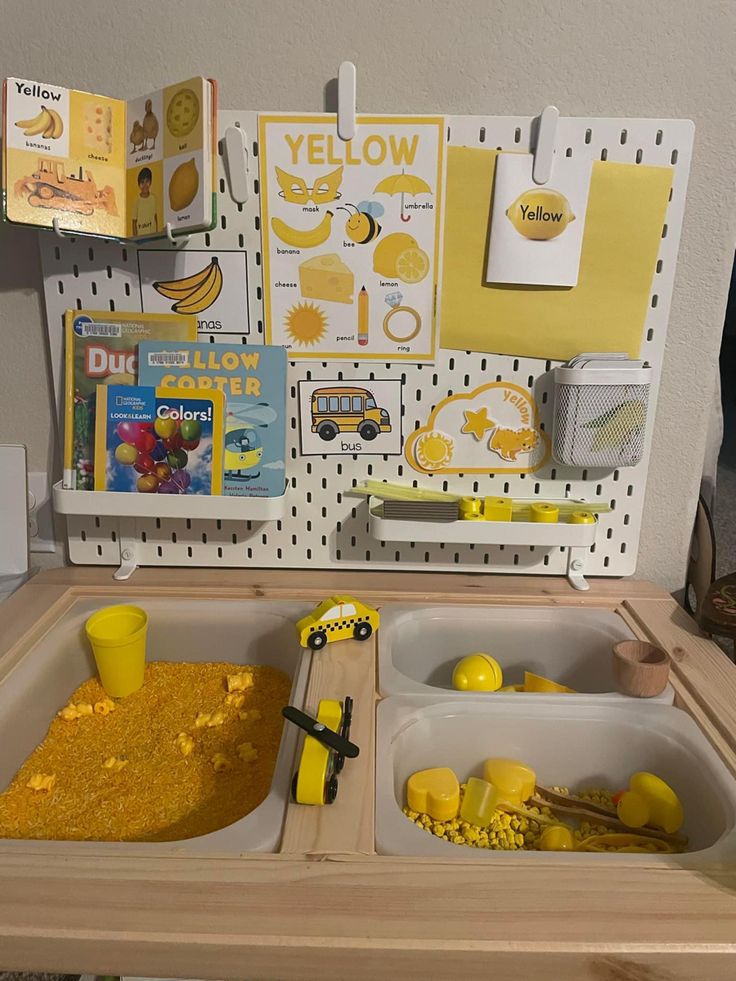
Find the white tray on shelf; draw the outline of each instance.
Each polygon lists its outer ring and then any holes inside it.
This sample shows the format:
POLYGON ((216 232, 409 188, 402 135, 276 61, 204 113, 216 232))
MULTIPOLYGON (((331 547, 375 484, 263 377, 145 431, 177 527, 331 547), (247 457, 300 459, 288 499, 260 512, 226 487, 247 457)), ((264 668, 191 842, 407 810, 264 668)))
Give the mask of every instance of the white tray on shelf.
MULTIPOLYGON (((114 556, 106 555, 107 561, 111 559, 120 566, 113 576, 117 580, 128 579, 140 564, 150 564, 150 549, 146 550, 142 544, 146 542, 147 529, 154 519, 157 529, 164 519, 184 519, 189 527, 191 522, 213 521, 218 529, 221 522, 241 522, 248 527, 253 523, 275 521, 284 516, 286 494, 276 497, 266 498, 183 494, 178 495, 147 494, 106 491, 99 492, 67 489, 59 482, 53 486, 53 504, 56 512, 69 517, 71 527, 78 525, 87 517, 94 518, 98 528, 101 519, 113 519, 112 545, 114 556)), ((97 554, 103 556, 102 545, 97 543, 97 554)), ((204 528, 200 528, 203 542, 207 540, 204 534, 204 528)))
POLYGON ((53 486, 53 501, 55 511, 60 514, 120 517, 203 518, 226 520, 261 521, 275 520, 284 515, 285 493, 278 497, 264 498, 231 496, 142 494, 108 491, 90 491, 65 489, 60 482, 53 486))
POLYGON ((368 501, 369 529, 372 537, 382 542, 422 542, 485 545, 535 546, 541 549, 559 547, 568 549, 567 577, 576 589, 589 589, 583 577, 584 557, 595 543, 599 522, 584 524, 573 524, 565 522, 550 523, 521 521, 481 521, 459 520, 451 522, 415 521, 383 518, 382 513, 382 500, 371 496, 368 501))

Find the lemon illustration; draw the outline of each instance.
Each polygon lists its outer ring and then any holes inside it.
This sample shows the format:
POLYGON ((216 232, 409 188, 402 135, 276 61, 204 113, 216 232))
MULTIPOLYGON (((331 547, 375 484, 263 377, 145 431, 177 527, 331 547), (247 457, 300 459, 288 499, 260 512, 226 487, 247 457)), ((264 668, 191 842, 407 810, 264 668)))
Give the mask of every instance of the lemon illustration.
POLYGON ((171 209, 176 212, 182 211, 195 199, 199 186, 199 177, 194 158, 178 166, 173 173, 169 185, 169 200, 171 209))
POLYGON ((397 274, 397 260, 402 253, 409 249, 418 249, 418 243, 414 237, 406 233, 398 232, 387 235, 377 245, 373 254, 373 270, 386 278, 395 278, 397 274))
POLYGON ((426 252, 418 248, 412 247, 401 252, 397 258, 396 263, 396 275, 404 282, 408 284, 417 283, 423 280, 429 272, 429 258, 426 252))
POLYGON ((530 240, 550 240, 560 235, 575 218, 568 201, 564 195, 552 189, 536 188, 524 192, 507 208, 506 215, 519 233, 530 240))

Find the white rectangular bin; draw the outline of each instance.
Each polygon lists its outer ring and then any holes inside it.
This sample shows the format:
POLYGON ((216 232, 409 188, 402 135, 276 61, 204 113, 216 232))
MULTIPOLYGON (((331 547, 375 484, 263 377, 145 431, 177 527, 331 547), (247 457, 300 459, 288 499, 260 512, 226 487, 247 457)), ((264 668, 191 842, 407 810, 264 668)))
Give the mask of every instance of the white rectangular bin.
POLYGON ((646 710, 636 704, 590 703, 572 708, 563 700, 546 699, 514 705, 508 700, 494 704, 480 698, 428 698, 395 696, 380 702, 377 709, 376 772, 376 851, 386 855, 425 856, 465 861, 600 862, 633 861, 691 867, 736 860, 736 782, 693 720, 684 712, 671 706, 653 705, 646 710), (607 854, 479 850, 446 842, 415 826, 402 812, 407 778, 414 772, 431 767, 451 767, 462 783, 470 776, 482 776, 483 761, 491 756, 517 759, 534 768, 541 786, 568 786, 572 791, 586 787, 624 788, 633 772, 649 770, 670 784, 682 801, 686 818, 682 832, 689 837, 691 852, 681 854, 607 854))
MULTIPOLYGON (((503 685, 522 684, 526 669, 572 688, 582 695, 549 696, 577 702, 582 696, 621 700, 627 698, 616 690, 613 672, 612 648, 615 643, 635 637, 625 623, 615 612, 604 610, 550 607, 504 607, 388 605, 381 607, 381 626, 378 637, 379 659, 379 688, 382 695, 413 694, 436 695, 443 691, 452 691, 452 672, 457 661, 468 654, 482 652, 493 656, 503 670, 503 685)), ((546 696, 527 693, 476 693, 483 698, 538 699, 546 696)), ((673 703, 675 693, 669 685, 662 694, 645 702, 673 703)))
MULTIPOLYGON (((309 653, 300 649, 293 624, 310 610, 298 604, 263 601, 133 598, 129 600, 148 611, 147 660, 197 662, 228 661, 238 664, 264 664, 282 670, 293 679, 290 703, 302 707, 307 680, 309 653)), ((102 596, 77 601, 0 682, 0 791, 5 788, 26 758, 45 737, 52 719, 76 687, 95 674, 96 670, 83 625, 93 611, 120 601, 119 597, 102 596)), ((237 854, 249 851, 275 851, 279 845, 288 797, 298 733, 296 727, 285 724, 269 794, 259 806, 234 824, 201 837, 163 843, 57 842, 57 848, 92 848, 98 853, 149 850, 195 853, 212 852, 237 854)), ((2 839, 3 845, 30 850, 40 842, 2 839)))

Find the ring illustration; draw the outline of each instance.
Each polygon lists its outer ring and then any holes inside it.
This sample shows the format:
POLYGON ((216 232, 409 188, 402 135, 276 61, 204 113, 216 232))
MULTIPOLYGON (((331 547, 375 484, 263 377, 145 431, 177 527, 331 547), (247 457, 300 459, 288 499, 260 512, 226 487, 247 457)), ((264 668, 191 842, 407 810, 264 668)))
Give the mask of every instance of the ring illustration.
POLYGON ((420 315, 414 308, 402 305, 398 305, 391 308, 386 314, 383 321, 383 328, 384 332, 389 339, 397 343, 405 343, 412 340, 417 336, 421 329, 422 323, 420 315), (398 336, 392 332, 389 326, 391 320, 394 315, 402 312, 410 314, 414 319, 414 328, 405 336, 398 336))

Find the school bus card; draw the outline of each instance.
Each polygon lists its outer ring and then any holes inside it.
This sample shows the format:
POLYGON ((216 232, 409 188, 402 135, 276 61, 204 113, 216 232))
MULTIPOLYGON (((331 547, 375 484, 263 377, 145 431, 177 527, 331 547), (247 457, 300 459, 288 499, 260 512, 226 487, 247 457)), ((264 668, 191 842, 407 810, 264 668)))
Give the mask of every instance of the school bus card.
POLYGON ((402 384, 400 380, 342 380, 327 379, 318 381, 299 381, 299 407, 302 455, 400 455, 402 447, 401 409, 402 405, 402 384))
POLYGON ((424 361, 435 358, 435 306, 442 227, 444 125, 442 117, 358 116, 356 136, 348 142, 338 138, 335 115, 261 115, 259 121, 261 225, 264 274, 264 312, 267 343, 285 345, 291 359, 424 361))

